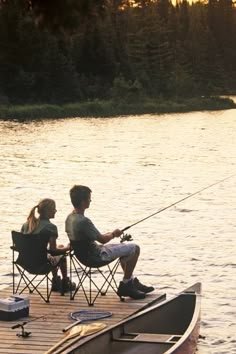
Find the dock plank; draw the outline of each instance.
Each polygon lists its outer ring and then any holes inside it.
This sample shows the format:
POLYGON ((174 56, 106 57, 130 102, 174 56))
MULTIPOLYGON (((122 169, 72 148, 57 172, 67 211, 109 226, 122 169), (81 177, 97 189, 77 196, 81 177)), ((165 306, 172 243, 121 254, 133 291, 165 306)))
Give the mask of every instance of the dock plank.
MULTIPOLYGON (((30 312, 28 317, 12 321, 0 321, 0 354, 6 354, 10 353, 19 354, 42 354, 62 339, 64 335, 61 330, 73 322, 69 316, 71 312, 83 309, 91 309, 87 304, 85 299, 83 293, 78 293, 74 300, 69 300, 69 294, 62 296, 58 293, 52 293, 50 299, 50 303, 46 303, 36 294, 29 294, 30 302, 30 312), (21 324, 24 322, 29 322, 24 326, 24 330, 32 333, 28 338, 23 338, 16 335, 21 332, 21 328, 13 329, 11 327, 16 324, 21 324)), ((161 301, 165 294, 158 294, 157 292, 147 295, 145 299, 139 300, 126 299, 123 303, 114 292, 108 292, 106 296, 99 296, 93 308, 112 312, 113 316, 98 321, 103 322, 108 326, 113 325, 153 302, 161 301)), ((0 290, 0 298, 3 299, 13 294, 11 287, 0 290)))

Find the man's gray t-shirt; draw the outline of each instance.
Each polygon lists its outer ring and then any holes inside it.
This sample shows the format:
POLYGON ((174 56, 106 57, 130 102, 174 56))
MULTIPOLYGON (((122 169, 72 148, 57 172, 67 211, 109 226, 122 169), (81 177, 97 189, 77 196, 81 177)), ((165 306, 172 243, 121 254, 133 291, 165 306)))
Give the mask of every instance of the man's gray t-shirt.
POLYGON ((90 219, 80 214, 72 212, 72 213, 68 215, 65 225, 65 230, 68 236, 71 241, 78 241, 78 248, 83 257, 88 258, 99 257, 100 253, 101 245, 96 244, 96 241, 101 234, 96 228, 90 219))

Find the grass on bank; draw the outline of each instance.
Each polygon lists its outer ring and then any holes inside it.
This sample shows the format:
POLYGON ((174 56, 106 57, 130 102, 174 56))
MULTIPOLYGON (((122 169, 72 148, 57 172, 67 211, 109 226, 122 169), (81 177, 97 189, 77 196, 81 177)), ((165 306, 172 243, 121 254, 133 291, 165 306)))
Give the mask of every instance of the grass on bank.
POLYGON ((60 105, 44 104, 20 105, 0 105, 0 119, 5 120, 13 120, 25 121, 35 119, 39 119, 77 117, 109 117, 129 115, 152 114, 177 113, 208 110, 220 110, 236 108, 236 104, 229 98, 217 97, 202 97, 185 99, 179 98, 174 100, 152 99, 138 100, 138 102, 127 102, 123 100, 98 100, 83 102, 60 105))

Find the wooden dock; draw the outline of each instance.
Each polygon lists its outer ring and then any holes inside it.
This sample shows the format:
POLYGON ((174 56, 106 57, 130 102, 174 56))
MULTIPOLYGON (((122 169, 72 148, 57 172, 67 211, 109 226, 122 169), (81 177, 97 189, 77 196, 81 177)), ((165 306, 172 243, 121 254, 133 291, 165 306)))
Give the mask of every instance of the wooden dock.
MULTIPOLYGON (((99 296, 93 308, 88 307, 82 291, 76 295, 75 300, 70 300, 69 294, 62 296, 58 293, 52 293, 50 299, 50 303, 46 303, 36 294, 29 294, 30 304, 30 313, 28 318, 21 318, 15 321, 0 321, 0 354, 42 354, 62 339, 64 336, 62 329, 73 322, 69 317, 69 313, 83 309, 98 309, 112 312, 112 316, 99 321, 104 323, 108 326, 114 325, 126 317, 154 302, 162 301, 165 295, 156 292, 147 295, 145 299, 141 300, 126 299, 123 303, 114 292, 110 292, 105 296, 99 296), (23 333, 21 328, 14 329, 10 328, 16 324, 21 324, 28 321, 24 326, 24 330, 32 333, 26 338, 16 335, 23 333)), ((0 291, 0 298, 5 299, 12 294, 12 288, 10 287, 0 291)))

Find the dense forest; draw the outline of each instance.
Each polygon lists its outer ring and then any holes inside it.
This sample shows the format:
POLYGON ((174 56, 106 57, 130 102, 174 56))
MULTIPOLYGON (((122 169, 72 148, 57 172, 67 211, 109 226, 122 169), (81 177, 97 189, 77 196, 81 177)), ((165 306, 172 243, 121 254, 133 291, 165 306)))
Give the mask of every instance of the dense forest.
POLYGON ((148 97, 154 98, 159 97, 192 97, 202 95, 236 93, 236 8, 232 0, 212 0, 192 3, 182 0, 174 4, 168 0, 135 0, 131 1, 113 0, 60 0, 56 1, 38 0, 0 0, 0 104, 53 103, 81 102, 86 100, 118 98, 130 101, 148 97))

